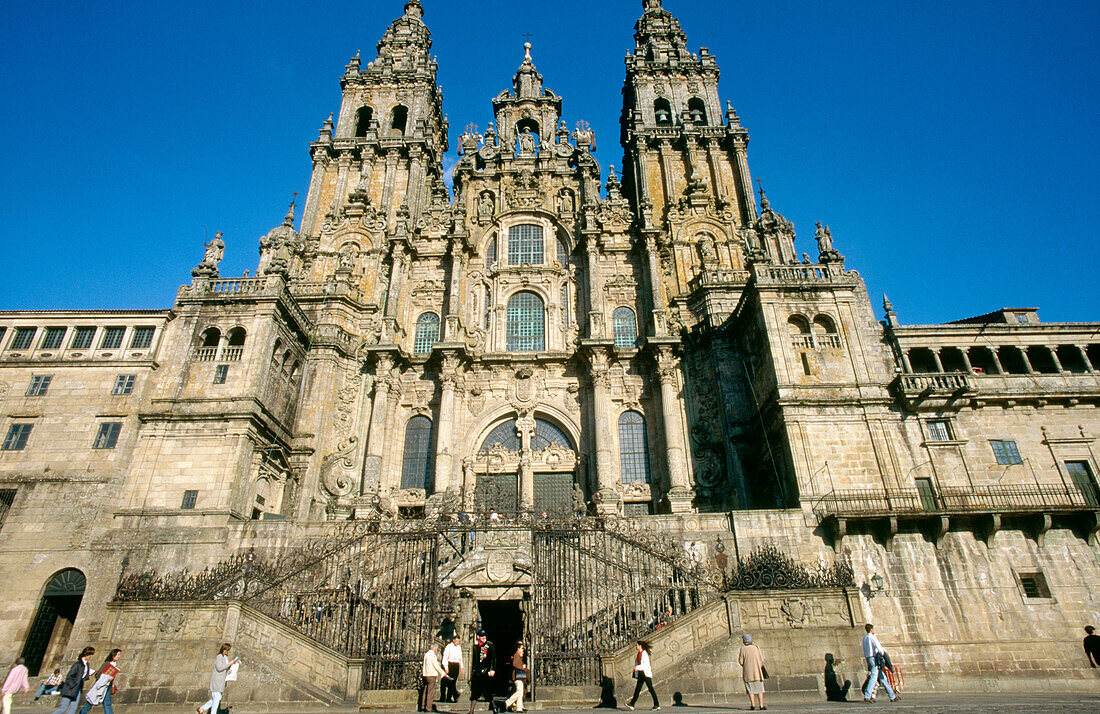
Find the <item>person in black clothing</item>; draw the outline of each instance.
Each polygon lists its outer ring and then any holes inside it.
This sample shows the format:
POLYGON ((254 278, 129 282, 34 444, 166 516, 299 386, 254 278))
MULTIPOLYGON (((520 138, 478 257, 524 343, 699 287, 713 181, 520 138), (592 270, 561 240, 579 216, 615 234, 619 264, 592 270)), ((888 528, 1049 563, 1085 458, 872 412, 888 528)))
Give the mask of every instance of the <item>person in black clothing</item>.
POLYGON ((69 670, 60 689, 60 702, 58 706, 51 714, 75 714, 87 679, 91 676, 93 671, 88 662, 89 658, 95 653, 94 647, 85 647, 81 652, 79 657, 69 670))
POLYGON ((1100 636, 1094 634, 1095 628, 1091 625, 1084 628, 1087 634, 1083 641, 1083 646, 1090 663, 1091 667, 1096 668, 1100 663, 1100 636))
POLYGON ((496 654, 494 644, 488 641, 484 630, 479 630, 474 645, 471 658, 471 685, 469 714, 473 714, 475 702, 484 697, 489 702, 489 712, 495 712, 494 689, 494 681, 496 662, 496 654))

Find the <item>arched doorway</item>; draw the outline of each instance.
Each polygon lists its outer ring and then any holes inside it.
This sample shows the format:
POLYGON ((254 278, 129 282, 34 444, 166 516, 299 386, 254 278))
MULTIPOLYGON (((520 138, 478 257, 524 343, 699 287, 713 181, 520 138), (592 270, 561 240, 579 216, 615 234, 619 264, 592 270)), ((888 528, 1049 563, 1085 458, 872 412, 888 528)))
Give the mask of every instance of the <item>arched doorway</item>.
POLYGON ((32 676, 37 676, 43 663, 57 662, 65 655, 68 642, 83 596, 86 584, 85 575, 78 569, 65 569, 56 574, 48 581, 21 655, 32 676))

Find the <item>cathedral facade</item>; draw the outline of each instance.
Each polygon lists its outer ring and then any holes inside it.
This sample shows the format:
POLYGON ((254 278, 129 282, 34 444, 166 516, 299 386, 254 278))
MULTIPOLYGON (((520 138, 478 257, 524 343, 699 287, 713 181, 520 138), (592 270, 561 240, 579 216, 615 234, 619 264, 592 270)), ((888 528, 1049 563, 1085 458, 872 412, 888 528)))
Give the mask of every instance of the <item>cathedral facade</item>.
MULTIPOLYGON (((451 193, 443 180, 449 130, 421 3, 411 0, 381 38, 374 59, 353 56, 341 78, 342 104, 309 147, 313 169, 306 200, 260 240, 255 275, 220 276, 223 240, 216 236, 169 310, 0 312, 0 562, 7 584, 0 630, 6 653, 51 668, 88 641, 148 653, 148 673, 132 681, 152 701, 188 699, 187 664, 155 664, 155 640, 202 645, 233 635, 256 661, 284 662, 309 697, 336 702, 372 689, 362 654, 223 592, 205 598, 119 597, 128 574, 153 578, 220 567, 244 555, 342 542, 349 529, 407 532, 419 523, 485 523, 493 511, 507 523, 619 523, 670 540, 726 603, 724 628, 775 631, 796 689, 829 647, 858 667, 858 627, 880 620, 916 683, 1024 672, 1085 683, 1075 630, 1100 616, 1096 434, 1100 429, 1100 323, 1041 323, 1034 308, 1010 308, 944 325, 904 326, 887 300, 879 321, 864 286, 821 223, 799 251, 793 226, 753 189, 747 156, 748 132, 718 91, 719 63, 705 48, 692 52, 678 20, 657 0, 645 0, 625 69, 621 170, 596 164, 592 129, 563 120, 563 99, 546 86, 528 47, 510 86, 492 99, 492 121, 461 133, 451 193), (841 562, 851 575, 832 595, 759 585, 749 599, 728 588, 733 567, 768 546, 798 564, 841 562), (1034 641, 1046 650, 1020 659, 1021 646, 1034 641)), ((481 601, 537 601, 540 539, 480 544, 424 592, 453 586, 457 600, 440 597, 431 614, 468 628, 488 615, 481 601)), ((717 634, 657 663, 688 683, 709 678, 689 656, 722 644, 717 634)), ((657 611, 652 626, 667 611, 683 622, 715 616, 701 590, 657 611)), ((593 612, 568 615, 571 626, 609 622, 607 594, 593 612)), ((539 602, 522 606, 521 638, 547 613, 539 602)), ((580 559, 549 585, 584 577, 580 559)), ((250 684, 254 697, 281 696, 259 678, 250 684)), ((625 534, 618 550, 648 545, 625 534)))

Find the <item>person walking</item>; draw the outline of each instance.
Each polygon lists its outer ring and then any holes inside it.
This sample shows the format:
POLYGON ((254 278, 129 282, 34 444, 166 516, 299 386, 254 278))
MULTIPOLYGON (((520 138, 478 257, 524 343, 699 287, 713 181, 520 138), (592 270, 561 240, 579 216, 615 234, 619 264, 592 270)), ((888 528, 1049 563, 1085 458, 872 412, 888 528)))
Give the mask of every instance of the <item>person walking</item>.
POLYGON ((764 656, 758 647, 753 642, 752 636, 747 633, 742 636, 743 644, 739 653, 738 660, 743 670, 743 679, 750 703, 750 710, 766 710, 767 708, 764 703, 764 681, 765 677, 764 656))
POLYGON ((95 652, 94 647, 84 647, 76 661, 70 668, 60 688, 60 700, 58 706, 51 714, 76 714, 77 708, 84 686, 85 681, 91 676, 92 670, 88 661, 95 652))
POLYGON ((478 630, 471 658, 470 703, 469 714, 473 714, 475 702, 484 697, 489 702, 489 712, 495 712, 494 687, 494 682, 496 662, 496 652, 493 643, 488 641, 485 630, 478 630))
POLYGON ((29 693, 30 689, 28 677, 28 670, 24 663, 24 659, 21 657, 16 659, 15 663, 6 678, 0 691, 0 704, 3 714, 10 714, 12 697, 21 688, 25 694, 29 693))
POLYGON ((633 675, 637 679, 635 690, 631 699, 626 708, 634 711, 634 706, 641 692, 643 685, 647 687, 653 702, 653 710, 660 710, 658 698, 652 683, 652 672, 650 658, 650 644, 643 640, 638 640, 635 645, 637 650, 633 675))
POLYGON ((457 686, 460 677, 464 670, 459 635, 455 632, 450 643, 444 648, 442 666, 446 670, 446 674, 441 683, 441 702, 457 702, 459 698, 457 686))
POLYGON ((61 673, 60 668, 55 668, 54 672, 46 680, 42 682, 34 698, 36 702, 42 695, 53 695, 59 688, 63 680, 61 673))
POLYGON ((873 625, 869 623, 865 627, 866 633, 862 641, 863 654, 867 663, 869 674, 868 679, 864 687, 864 701, 869 703, 874 702, 874 691, 877 683, 881 682, 888 695, 891 702, 897 701, 899 698, 891 687, 885 672, 885 650, 875 635, 873 625))
POLYGON ((116 690, 115 679, 119 672, 118 661, 122 650, 116 648, 111 650, 100 669, 95 674, 95 682, 85 697, 85 701, 78 714, 88 714, 92 707, 102 703, 104 714, 113 714, 112 697, 116 690))
POLYGON ((1083 646, 1091 667, 1096 668, 1100 663, 1100 636, 1095 634, 1095 628, 1091 625, 1085 627, 1086 636, 1083 641, 1083 646))
POLYGON ((418 703, 418 712, 437 711, 434 701, 436 686, 440 678, 447 674, 440 663, 438 651, 439 647, 438 643, 432 643, 430 647, 424 656, 422 668, 422 686, 418 703))
POLYGON ((519 641, 512 659, 512 679, 516 690, 505 702, 505 709, 513 708, 517 712, 524 712, 524 694, 528 679, 528 670, 525 659, 525 646, 519 641))
POLYGON ((213 670, 210 681, 211 698, 195 710, 200 714, 207 711, 211 714, 217 714, 218 708, 224 693, 226 678, 232 665, 239 663, 239 658, 229 659, 229 654, 231 647, 231 643, 224 643, 220 647, 214 661, 213 670))

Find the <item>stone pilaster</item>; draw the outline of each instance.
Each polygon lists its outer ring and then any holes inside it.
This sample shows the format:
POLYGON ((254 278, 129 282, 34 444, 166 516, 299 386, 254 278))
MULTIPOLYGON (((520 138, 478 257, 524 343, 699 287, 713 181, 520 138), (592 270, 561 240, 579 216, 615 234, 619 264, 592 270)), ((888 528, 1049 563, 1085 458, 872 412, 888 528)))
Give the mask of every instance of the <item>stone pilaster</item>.
POLYGON ((658 376, 660 383, 661 399, 669 488, 667 495, 670 510, 674 513, 691 512, 694 493, 689 482, 686 458, 686 441, 682 425, 682 403, 678 396, 679 384, 679 360, 674 354, 671 346, 661 346, 656 356, 658 376))

